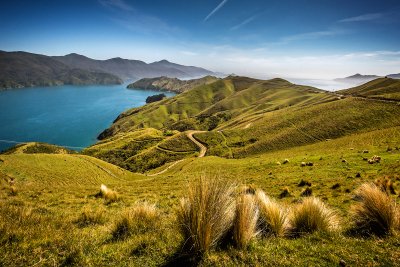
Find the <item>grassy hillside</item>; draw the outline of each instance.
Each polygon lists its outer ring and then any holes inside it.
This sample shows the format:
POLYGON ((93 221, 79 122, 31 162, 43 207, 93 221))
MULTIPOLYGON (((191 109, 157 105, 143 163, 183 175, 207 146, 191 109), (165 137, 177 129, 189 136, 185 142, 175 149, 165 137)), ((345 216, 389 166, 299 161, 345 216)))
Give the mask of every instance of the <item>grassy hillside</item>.
POLYGON ((197 153, 198 148, 193 142, 189 140, 185 133, 173 132, 171 131, 165 132, 151 128, 147 128, 132 131, 126 134, 120 134, 102 141, 84 150, 82 153, 96 157, 129 170, 137 172, 142 172, 159 167, 167 163, 193 156, 197 153))
MULTIPOLYGON (((314 88, 295 85, 281 79, 274 79, 265 81, 242 77, 229 77, 208 85, 200 86, 172 98, 127 111, 121 114, 110 128, 104 131, 101 137, 112 147, 114 136, 130 136, 134 132, 151 127, 165 131, 177 130, 182 132, 193 129, 205 130, 205 132, 195 134, 196 138, 208 148, 207 155, 212 155, 229 158, 238 158, 325 141, 353 134, 388 128, 400 125, 400 110, 396 102, 388 102, 365 98, 343 97, 314 88)), ((163 150, 160 144, 164 139, 158 139, 152 143, 148 150, 137 151, 119 161, 111 161, 106 157, 115 152, 106 151, 101 158, 128 169, 141 172, 161 166, 162 164, 193 156, 190 150, 178 143, 173 151, 163 150)), ((380 91, 388 90, 394 86, 390 83, 380 91)), ((120 149, 123 145, 114 147, 120 149)))
POLYGON ((134 129, 149 127, 160 129, 164 128, 182 130, 196 129, 209 130, 215 129, 221 124, 236 117, 257 112, 267 112, 294 105, 302 106, 335 100, 336 96, 327 93, 315 88, 295 85, 281 79, 275 79, 267 81, 262 81, 244 77, 230 77, 207 85, 203 85, 169 99, 141 107, 129 110, 121 114, 112 126, 100 135, 102 139, 118 133, 130 131, 134 129))
MULTIPOLYGON (((400 127, 393 127, 387 129, 352 135, 315 144, 267 153, 253 157, 233 160, 215 157, 185 159, 162 175, 150 177, 134 174, 94 158, 80 155, 50 154, 22 154, 0 155, 0 174, 2 183, 0 193, 0 243, 1 265, 9 266, 54 264, 59 265, 141 265, 152 266, 185 264, 185 257, 179 257, 184 241, 177 227, 175 216, 180 197, 187 194, 186 184, 201 175, 213 179, 219 177, 264 190, 271 197, 278 198, 285 187, 291 194, 278 202, 291 207, 302 199, 301 193, 307 186, 298 186, 302 179, 311 183, 312 195, 320 198, 339 212, 344 230, 330 234, 319 232, 295 238, 273 237, 255 238, 247 249, 242 250, 229 245, 225 248, 210 251, 197 263, 203 266, 261 265, 266 266, 338 265, 344 262, 348 265, 372 265, 395 266, 400 259, 397 248, 399 237, 395 235, 384 238, 363 238, 346 234, 346 230, 351 224, 349 209, 356 201, 353 196, 356 188, 363 182, 370 182, 386 176, 393 180, 397 195, 400 190, 399 181, 400 127), (113 233, 116 223, 124 217, 126 212, 144 200, 156 204, 156 208, 160 213, 155 227, 120 240, 113 239, 113 233), (102 182, 118 193, 120 200, 110 204, 95 196, 102 182), (7 182, 11 177, 15 178, 16 195, 12 195, 7 182), (370 164, 362 158, 370 158, 378 154, 382 159, 380 163, 370 164), (300 167, 303 162, 312 162, 313 166, 300 167), (287 164, 277 164, 285 159, 289 159, 287 164)), ((400 199, 393 194, 392 199, 400 199)))
POLYGON ((339 91, 337 92, 346 95, 351 95, 378 99, 389 100, 400 101, 400 80, 396 79, 386 78, 379 78, 362 85, 348 89, 339 91))

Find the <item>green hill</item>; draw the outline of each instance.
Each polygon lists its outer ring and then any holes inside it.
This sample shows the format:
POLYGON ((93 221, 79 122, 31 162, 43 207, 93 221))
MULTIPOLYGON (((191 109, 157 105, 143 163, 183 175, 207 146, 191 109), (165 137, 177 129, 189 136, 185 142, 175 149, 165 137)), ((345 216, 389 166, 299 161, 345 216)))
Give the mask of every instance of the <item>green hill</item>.
POLYGON ((337 92, 346 95, 351 95, 355 96, 372 98, 386 100, 400 101, 400 80, 396 79, 386 78, 379 78, 362 85, 348 89, 342 90, 337 92))
MULTIPOLYGON (((85 152, 130 170, 142 172, 159 167, 166 163, 194 156, 193 150, 185 148, 184 142, 179 143, 170 150, 162 149, 162 144, 171 138, 163 136, 163 132, 173 131, 204 130, 194 136, 207 147, 207 156, 212 155, 229 158, 241 158, 278 150, 291 148, 338 138, 349 135, 393 127, 400 125, 400 110, 396 102, 387 102, 368 98, 352 97, 340 97, 336 94, 309 87, 296 85, 281 79, 263 81, 244 77, 229 77, 207 85, 200 86, 169 99, 126 111, 119 116, 111 127, 103 132, 100 136, 104 140, 84 151, 85 152), (136 144, 136 133, 148 131, 158 134, 156 139, 149 135, 144 143, 139 137, 136 144), (103 144, 107 144, 109 150, 100 150, 103 144), (115 157, 115 154, 123 154, 123 157, 115 157), (134 144, 135 150, 127 149, 134 144)), ((390 79, 389 83, 381 85, 375 93, 391 90, 394 81, 390 79)), ((176 135, 172 138, 183 139, 186 134, 176 135)))
POLYGON ((119 116, 111 127, 105 130, 99 137, 101 139, 123 132, 128 132, 134 129, 150 127, 158 129, 174 129, 182 131, 191 129, 212 130, 216 128, 223 123, 245 114, 253 114, 259 112, 268 112, 291 106, 302 106, 331 101, 336 100, 337 96, 312 87, 295 85, 281 79, 275 79, 267 81, 258 80, 244 77, 228 77, 228 78, 206 85, 200 86, 171 98, 155 103, 126 111, 119 116))

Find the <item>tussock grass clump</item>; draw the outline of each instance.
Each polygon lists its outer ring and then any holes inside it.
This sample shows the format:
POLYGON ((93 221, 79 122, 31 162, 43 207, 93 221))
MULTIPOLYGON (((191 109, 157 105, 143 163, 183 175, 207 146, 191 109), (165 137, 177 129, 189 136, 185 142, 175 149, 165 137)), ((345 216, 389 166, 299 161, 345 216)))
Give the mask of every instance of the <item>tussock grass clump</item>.
POLYGON ((118 201, 120 198, 117 192, 108 188, 106 185, 102 184, 100 188, 99 194, 98 192, 96 195, 96 197, 101 197, 105 199, 106 203, 110 203, 118 201))
POLYGON ((148 232, 158 229, 161 223, 160 213, 154 205, 146 202, 142 202, 137 204, 133 207, 127 210, 123 213, 121 217, 115 224, 112 230, 112 236, 114 240, 119 240, 124 239, 132 235, 142 234, 148 232))
POLYGON ((218 179, 207 179, 203 177, 191 184, 188 189, 187 197, 182 199, 180 208, 177 216, 180 229, 185 241, 184 248, 195 253, 203 253, 215 247, 232 227, 235 213, 235 201, 233 194, 235 191, 235 185, 229 182, 218 179))
POLYGON ((80 227, 84 227, 94 225, 101 224, 105 222, 105 215, 104 217, 105 210, 100 208, 96 209, 84 208, 80 215, 79 216, 75 221, 76 224, 80 227))
POLYGON ((259 210, 260 214, 259 219, 259 225, 261 232, 264 236, 274 235, 275 236, 280 236, 280 237, 284 236, 288 233, 289 227, 288 215, 286 211, 274 200, 269 198, 262 190, 257 190, 255 196, 256 200, 259 210))
POLYGON ((353 232, 368 236, 374 234, 378 236, 384 236, 392 233, 397 224, 396 213, 396 207, 389 195, 382 191, 374 184, 363 184, 356 192, 357 196, 360 201, 357 205, 353 206, 353 212, 352 216, 354 223, 353 232))
POLYGON ((233 227, 233 236, 235 243, 238 248, 246 248, 252 239, 258 235, 257 226, 259 211, 255 199, 254 195, 250 194, 240 194, 237 200, 236 209, 236 214, 233 227))
POLYGON ((296 236, 307 233, 312 233, 316 231, 331 232, 336 231, 339 227, 339 221, 338 217, 335 212, 326 206, 322 201, 317 198, 313 197, 309 197, 304 199, 302 203, 299 204, 293 209, 290 220, 292 229, 291 230, 292 234, 296 236))

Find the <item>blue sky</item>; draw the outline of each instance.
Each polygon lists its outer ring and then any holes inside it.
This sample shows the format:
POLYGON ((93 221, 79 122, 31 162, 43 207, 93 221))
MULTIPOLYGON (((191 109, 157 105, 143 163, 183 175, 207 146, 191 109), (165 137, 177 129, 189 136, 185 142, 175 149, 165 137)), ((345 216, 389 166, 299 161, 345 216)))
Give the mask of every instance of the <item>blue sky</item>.
POLYGON ((332 78, 346 76, 359 72, 366 74, 400 73, 400 2, 396 0, 373 1, 315 0, 272 1, 250 0, 245 1, 233 0, 173 1, 95 0, 66 1, 60 0, 42 0, 30 1, 14 0, 9 2, 3 1, 0 5, 0 49, 8 51, 20 50, 51 55, 62 55, 74 52, 98 59, 118 57, 143 60, 149 62, 165 59, 183 64, 201 66, 215 71, 245 75, 262 78, 276 77, 315 78, 332 78))

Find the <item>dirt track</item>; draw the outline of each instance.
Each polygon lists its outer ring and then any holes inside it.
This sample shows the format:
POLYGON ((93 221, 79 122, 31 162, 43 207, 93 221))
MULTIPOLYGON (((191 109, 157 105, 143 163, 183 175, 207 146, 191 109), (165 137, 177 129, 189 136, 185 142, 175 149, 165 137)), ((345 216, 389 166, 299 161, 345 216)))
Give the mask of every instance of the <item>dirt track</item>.
POLYGON ((190 131, 187 133, 187 137, 200 148, 200 152, 198 156, 199 158, 204 157, 207 151, 207 147, 202 144, 197 140, 193 137, 193 134, 206 132, 204 131, 190 131))

